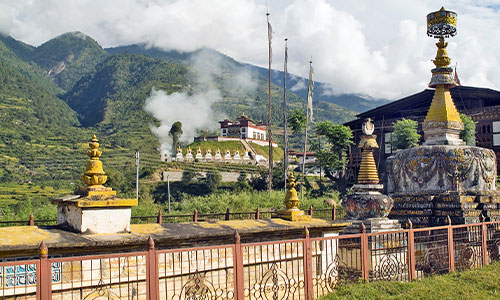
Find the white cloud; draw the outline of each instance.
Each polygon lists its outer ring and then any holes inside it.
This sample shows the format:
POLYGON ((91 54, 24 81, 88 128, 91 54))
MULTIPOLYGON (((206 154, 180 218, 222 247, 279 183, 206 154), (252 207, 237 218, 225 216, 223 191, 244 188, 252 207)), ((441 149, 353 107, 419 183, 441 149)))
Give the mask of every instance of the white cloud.
MULTIPOLYGON (((439 9, 441 4, 431 0, 418 1, 402 0, 365 0, 353 1, 331 0, 312 0, 276 1, 269 1, 270 19, 274 29, 273 48, 273 67, 282 69, 284 38, 289 37, 289 72, 306 77, 308 72, 308 62, 312 54, 315 70, 315 79, 330 83, 336 91, 366 94, 376 97, 398 98, 425 89, 430 78, 431 60, 435 55, 434 40, 425 35, 425 17, 427 13, 439 9)), ((3 0, 0 4, 0 30, 26 42, 37 45, 64 32, 79 30, 93 37, 104 47, 143 42, 167 49, 191 51, 204 46, 216 49, 238 60, 263 66, 267 66, 266 0, 260 0, 156 0, 85 0, 3 0)), ((500 24, 499 0, 443 0, 444 7, 458 12, 458 36, 449 40, 448 52, 451 58, 458 62, 459 74, 463 84, 500 89, 500 73, 497 68, 500 58, 500 40, 496 39, 500 24)))

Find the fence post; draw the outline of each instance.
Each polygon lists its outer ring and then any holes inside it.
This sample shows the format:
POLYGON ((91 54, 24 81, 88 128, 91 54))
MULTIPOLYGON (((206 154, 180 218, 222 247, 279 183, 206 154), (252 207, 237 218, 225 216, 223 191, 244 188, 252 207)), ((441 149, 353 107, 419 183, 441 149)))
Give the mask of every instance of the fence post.
POLYGON ((147 255, 146 260, 147 258, 147 265, 146 263, 147 271, 146 279, 147 291, 148 299, 159 299, 159 282, 158 271, 157 260, 154 241, 150 235, 147 241, 148 250, 147 255))
POLYGON ((240 236, 238 232, 239 231, 235 231, 234 237, 235 241, 234 252, 233 262, 234 264, 233 268, 235 287, 234 285, 235 293, 235 299, 239 300, 245 298, 244 293, 244 273, 243 258, 243 254, 240 236))
POLYGON ((261 209, 257 208, 255 214, 255 219, 258 220, 260 219, 260 210, 261 209))
POLYGON ((225 219, 226 221, 230 220, 230 209, 228 208, 227 207, 225 215, 225 219))
POLYGON ((157 222, 158 224, 162 224, 162 210, 159 210, 157 218, 157 222))
POLYGON ((334 206, 332 208, 331 217, 332 221, 335 221, 336 219, 336 208, 334 203, 334 206))
MULTIPOLYGON (((483 266, 487 265, 488 263, 487 243, 487 225, 485 222, 485 218, 483 217, 482 220, 481 228, 482 230, 481 234, 482 240, 482 262, 483 266)), ((482 215, 481 213, 481 216, 484 216, 482 215)))
POLYGON ((313 300, 313 285, 312 262, 312 243, 310 239, 309 230, 304 226, 305 241, 304 239, 303 250, 304 276, 305 299, 309 300, 313 300))
POLYGON ((193 215, 193 222, 198 222, 198 213, 197 209, 195 209, 193 215))
POLYGON ((34 226, 34 218, 33 214, 30 214, 29 219, 28 225, 30 226, 34 226))
POLYGON ((408 218, 407 224, 408 230, 409 228, 408 235, 408 247, 407 252, 408 250, 409 271, 409 280, 415 280, 416 278, 416 273, 415 266, 416 262, 415 257, 414 232, 411 220, 409 219, 408 218))
POLYGON ((361 223, 361 228, 362 232, 361 239, 361 248, 360 255, 361 253, 362 271, 362 278, 365 283, 369 280, 369 276, 368 255, 368 250, 369 252, 368 245, 368 237, 366 233, 366 228, 364 224, 365 223, 361 223))
POLYGON ((448 229, 448 244, 449 264, 449 270, 450 272, 454 272, 455 271, 454 260, 454 249, 453 234, 453 230, 451 222, 451 218, 448 216, 447 215, 448 229))
POLYGON ((50 264, 48 260, 48 249, 43 240, 39 247, 40 261, 39 263, 40 269, 37 273, 37 299, 39 300, 52 299, 52 295, 51 288, 52 290, 51 281, 51 268, 50 264))

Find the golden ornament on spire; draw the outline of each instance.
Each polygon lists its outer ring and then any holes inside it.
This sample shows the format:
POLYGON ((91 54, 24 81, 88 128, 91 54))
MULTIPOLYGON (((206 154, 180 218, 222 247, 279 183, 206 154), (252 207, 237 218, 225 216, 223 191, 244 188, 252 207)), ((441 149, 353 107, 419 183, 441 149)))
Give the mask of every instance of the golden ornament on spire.
POLYGON ((89 144, 90 150, 88 150, 86 154, 91 158, 87 163, 85 172, 81 178, 84 183, 89 187, 95 187, 102 186, 107 180, 107 176, 106 176, 102 166, 102 162, 99 159, 102 153, 102 152, 98 150, 99 144, 95 133, 92 137, 92 141, 89 144))
POLYGON ((293 171, 289 175, 287 184, 286 185, 287 189, 284 202, 287 209, 298 209, 299 201, 297 194, 297 192, 295 188, 297 184, 296 184, 293 171))
POLYGON ((362 158, 358 175, 358 184, 378 184, 379 180, 378 173, 373 154, 373 149, 379 147, 376 141, 376 135, 372 134, 374 130, 374 125, 368 117, 362 125, 362 130, 364 134, 361 138, 358 148, 362 148, 362 158))
POLYGON ((278 212, 278 217, 288 220, 293 221, 307 221, 311 220, 311 216, 307 215, 303 211, 298 208, 299 204, 299 200, 297 194, 297 192, 295 188, 297 184, 295 181, 294 174, 293 172, 290 172, 286 186, 287 189, 284 202, 286 209, 278 212))

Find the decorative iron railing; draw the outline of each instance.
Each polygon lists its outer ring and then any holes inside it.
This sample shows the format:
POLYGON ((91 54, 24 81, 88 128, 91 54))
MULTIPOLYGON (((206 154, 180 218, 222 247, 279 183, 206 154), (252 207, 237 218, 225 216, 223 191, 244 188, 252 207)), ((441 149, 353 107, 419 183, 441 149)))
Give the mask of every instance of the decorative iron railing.
POLYGON ((311 238, 306 228, 304 239, 249 243, 242 243, 236 231, 234 243, 226 245, 164 250, 155 249, 154 241, 150 238, 144 252, 122 253, 105 255, 53 258, 44 250, 38 259, 0 263, 0 299, 134 299, 312 299, 333 292, 341 285, 362 281, 409 281, 431 275, 480 267, 500 259, 500 221, 471 224, 423 228, 374 233, 363 232, 351 235, 336 235, 311 238))
MULTIPOLYGON (((228 208, 225 213, 209 213, 205 214, 199 213, 195 210, 192 214, 169 214, 165 215, 160 211, 158 215, 144 216, 131 216, 131 224, 158 222, 156 223, 173 223, 188 222, 209 221, 232 220, 271 219, 276 212, 275 210, 269 210, 261 211, 260 209, 250 212, 231 212, 228 208)), ((344 218, 345 214, 342 208, 325 208, 317 209, 310 207, 306 212, 310 215, 316 218, 328 220, 338 220, 344 218)), ((27 225, 31 226, 38 225, 57 225, 57 219, 49 219, 35 220, 31 215, 29 220, 18 220, 0 221, 0 227, 7 226, 20 226, 27 225)))

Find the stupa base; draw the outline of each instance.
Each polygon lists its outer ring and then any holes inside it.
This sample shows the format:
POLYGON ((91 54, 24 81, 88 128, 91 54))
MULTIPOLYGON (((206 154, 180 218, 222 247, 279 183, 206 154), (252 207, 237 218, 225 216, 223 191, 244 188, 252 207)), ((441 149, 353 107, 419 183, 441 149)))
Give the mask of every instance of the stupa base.
POLYGON ((408 219, 412 221, 414 227, 423 227, 447 225, 447 218, 450 217, 452 224, 464 224, 477 223, 481 221, 480 215, 483 215, 485 221, 493 221, 500 220, 500 193, 496 192, 486 192, 481 194, 463 193, 456 193, 436 193, 428 194, 406 193, 397 193, 392 195, 394 202, 394 206, 389 215, 390 218, 399 220, 402 224, 406 223, 408 219))
POLYGON ((302 210, 282 210, 284 211, 279 211, 276 216, 279 218, 291 221, 310 221, 312 217, 309 215, 305 215, 305 212, 302 210))
POLYGON ((82 197, 78 195, 73 195, 52 200, 54 204, 57 204, 58 216, 58 224, 63 227, 75 232, 89 234, 110 234, 128 232, 130 231, 131 207, 137 205, 137 199, 104 198, 100 200, 92 200, 97 196, 86 197, 82 197))

